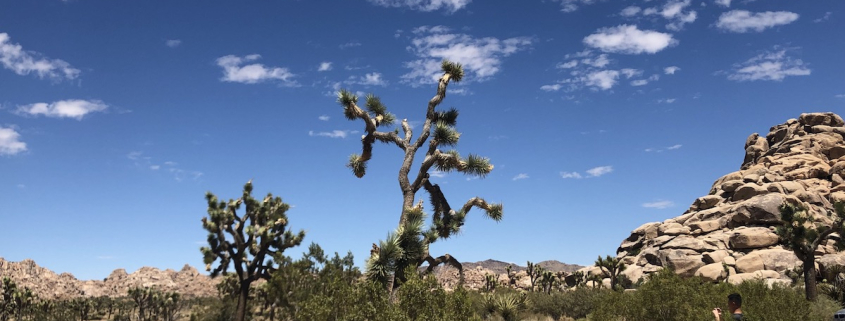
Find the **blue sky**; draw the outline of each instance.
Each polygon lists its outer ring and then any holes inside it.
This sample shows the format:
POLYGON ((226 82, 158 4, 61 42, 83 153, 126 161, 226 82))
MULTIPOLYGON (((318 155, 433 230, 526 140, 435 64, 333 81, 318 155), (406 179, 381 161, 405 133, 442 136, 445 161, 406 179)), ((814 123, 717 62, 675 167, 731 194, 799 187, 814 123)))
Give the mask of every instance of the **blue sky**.
MULTIPOLYGON (((473 210, 460 236, 433 245, 432 254, 450 253, 464 262, 494 258, 517 263, 555 259, 568 263, 591 264, 597 255, 611 254, 631 230, 644 223, 679 216, 696 197, 706 195, 713 180, 740 167, 745 137, 808 111, 842 111, 845 106, 845 2, 838 0, 797 1, 663 0, 639 1, 551 0, 498 1, 446 0, 173 1, 13 0, 0 3, 0 211, 0 256, 15 262, 30 257, 43 266, 84 279, 104 278, 115 268, 136 269, 144 265, 177 269, 186 263, 202 267, 199 247, 206 236, 199 219, 205 215, 204 192, 211 191, 225 199, 237 196, 244 182, 253 178, 258 196, 272 191, 294 206, 288 213, 292 228, 307 230, 306 242, 317 242, 330 252, 351 250, 360 266, 372 245, 397 226, 401 195, 395 180, 401 159, 395 146, 377 145, 366 177, 358 179, 344 166, 349 155, 360 151, 361 123, 345 120, 333 94, 339 88, 379 95, 393 114, 419 125, 435 88, 436 63, 445 57, 465 64, 465 81, 452 86, 442 106, 459 108, 460 152, 487 155, 496 167, 486 179, 470 179, 455 173, 435 175, 450 202, 459 205, 475 195, 504 204, 505 218, 498 224, 473 210)), ((287 252, 298 258, 301 249, 287 252)))

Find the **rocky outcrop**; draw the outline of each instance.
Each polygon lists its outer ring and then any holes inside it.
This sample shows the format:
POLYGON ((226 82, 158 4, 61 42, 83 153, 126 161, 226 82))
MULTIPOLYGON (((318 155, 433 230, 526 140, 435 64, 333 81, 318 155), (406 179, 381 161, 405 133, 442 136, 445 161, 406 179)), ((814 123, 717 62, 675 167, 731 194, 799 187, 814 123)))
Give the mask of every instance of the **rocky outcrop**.
POLYGON ((58 274, 48 269, 38 266, 31 258, 18 262, 9 262, 0 257, 0 276, 9 277, 21 287, 28 287, 39 297, 48 299, 63 298, 108 296, 113 297, 125 296, 130 288, 138 286, 145 287, 155 287, 163 291, 176 292, 188 297, 216 296, 216 287, 217 281, 201 274, 193 267, 186 265, 178 272, 169 269, 164 271, 149 267, 144 267, 130 274, 123 269, 114 270, 105 280, 92 280, 82 281, 67 273, 58 274))
MULTIPOLYGON (((629 266, 624 273, 633 280, 664 267, 672 267, 677 273, 687 276, 696 275, 715 282, 727 278, 731 283, 754 278, 768 279, 768 283, 787 282, 786 271, 801 265, 794 254, 778 245, 778 236, 773 232, 780 219, 779 207, 785 203, 801 204, 821 222, 831 222, 826 214, 833 209, 832 203, 845 200, 845 125, 840 116, 832 113, 808 113, 771 128, 767 135, 752 134, 745 142, 745 155, 739 171, 727 174, 715 181, 708 194, 694 200, 689 209, 679 216, 662 222, 647 223, 634 230, 621 244, 616 254, 629 266)), ((845 263, 845 252, 839 254, 831 244, 820 246, 816 251, 820 269, 845 263)))
MULTIPOLYGON (((530 279, 527 274, 526 267, 515 264, 494 260, 479 261, 481 262, 462 263, 464 274, 464 286, 469 289, 484 289, 486 282, 486 277, 488 274, 498 278, 498 286, 506 286, 510 283, 507 274, 506 267, 510 265, 512 272, 515 276, 517 288, 526 289, 530 288, 530 279)), ((434 269, 435 276, 443 287, 448 290, 454 289, 458 284, 460 280, 458 270, 450 266, 439 266, 434 269)), ((573 264, 568 264, 553 260, 536 263, 545 270, 555 272, 563 272, 570 273, 585 267, 573 264)))

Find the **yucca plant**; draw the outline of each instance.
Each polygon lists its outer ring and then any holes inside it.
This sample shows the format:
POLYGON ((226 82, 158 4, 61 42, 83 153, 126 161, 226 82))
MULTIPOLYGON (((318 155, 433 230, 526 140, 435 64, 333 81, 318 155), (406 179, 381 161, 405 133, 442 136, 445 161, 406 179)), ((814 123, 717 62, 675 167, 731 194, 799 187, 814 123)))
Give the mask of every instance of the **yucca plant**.
POLYGON ((485 295, 483 304, 485 310, 488 314, 501 316, 506 321, 512 321, 519 320, 519 315, 526 310, 528 303, 527 297, 524 293, 512 292, 506 293, 491 294, 485 295))
POLYGON ((620 273, 626 269, 626 265, 617 258, 608 255, 603 259, 600 255, 595 262, 595 266, 600 268, 602 272, 604 277, 609 278, 611 283, 610 285, 612 290, 618 290, 622 288, 618 286, 620 273))
POLYGON ((484 177, 492 171, 493 166, 487 158, 471 154, 465 157, 453 149, 445 150, 440 148, 456 146, 461 135, 456 129, 457 109, 436 110, 446 96, 448 83, 462 81, 464 74, 461 64, 444 60, 441 65, 442 75, 439 79, 436 94, 428 103, 420 135, 415 138, 407 119, 400 121, 401 137, 398 129, 383 131, 378 129, 393 126, 396 119, 376 95, 368 94, 365 98, 365 108, 358 107, 358 96, 345 89, 339 90, 337 99, 347 120, 361 120, 364 124, 364 134, 361 138, 363 152, 350 156, 347 166, 359 178, 366 174, 368 161, 372 158, 373 145, 376 141, 396 145, 404 154, 398 177, 403 202, 397 229, 377 245, 373 244, 370 258, 367 263, 367 274, 371 279, 382 283, 391 291, 405 280, 404 272, 407 267, 416 268, 427 262, 430 273, 434 267, 443 264, 454 266, 463 277, 462 264, 449 254, 436 257, 430 254, 429 245, 440 239, 446 239, 459 232, 465 221, 466 216, 473 207, 481 208, 489 218, 498 221, 502 219, 502 204, 494 204, 478 197, 472 198, 458 208, 452 208, 439 186, 431 181, 430 171, 459 172, 469 176, 484 177), (429 196, 432 207, 431 224, 425 227, 421 220, 424 216, 421 201, 415 205, 417 192, 423 189, 429 196), (423 159, 419 162, 416 177, 411 177, 411 168, 420 149, 424 151, 423 159))
POLYGON ((834 240, 838 250, 845 248, 845 243, 840 236, 845 235, 845 203, 839 202, 833 205, 835 210, 827 213, 828 217, 832 222, 828 224, 820 221, 811 215, 803 205, 786 203, 780 207, 781 225, 777 226, 776 231, 782 245, 793 252, 802 263, 806 299, 813 301, 818 297, 817 280, 817 272, 815 268, 815 251, 820 245, 829 240, 834 240))
POLYGON ((270 192, 261 202, 252 196, 253 186, 251 180, 245 184, 240 198, 226 202, 220 200, 210 192, 206 193, 208 217, 202 217, 203 228, 209 232, 207 239, 209 246, 201 248, 207 270, 211 272, 212 277, 228 273, 229 266, 233 266, 238 283, 237 292, 238 303, 235 321, 243 321, 246 317, 250 286, 253 282, 260 279, 269 280, 278 265, 273 259, 280 258, 286 249, 300 245, 306 233, 301 230, 296 234, 287 228, 288 220, 286 213, 290 206, 282 201, 281 197, 274 197, 270 192), (212 263, 220 261, 216 268, 212 268, 212 263), (238 213, 243 205, 245 211, 238 213))

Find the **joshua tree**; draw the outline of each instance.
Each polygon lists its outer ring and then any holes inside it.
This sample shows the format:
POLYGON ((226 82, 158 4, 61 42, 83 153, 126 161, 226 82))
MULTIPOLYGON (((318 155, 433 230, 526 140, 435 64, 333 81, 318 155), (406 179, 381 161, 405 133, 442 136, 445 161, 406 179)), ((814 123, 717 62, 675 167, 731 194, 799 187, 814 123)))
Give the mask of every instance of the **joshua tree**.
POLYGON ((488 159, 471 154, 463 158, 456 150, 441 151, 441 147, 449 147, 457 145, 460 135, 455 128, 458 113, 457 109, 435 110, 445 97, 448 84, 452 81, 457 82, 462 80, 464 73, 461 64, 443 60, 441 67, 443 74, 439 79, 436 94, 428 103, 420 135, 414 139, 411 128, 406 119, 401 120, 402 137, 397 129, 390 131, 379 131, 379 128, 392 126, 396 119, 387 109, 378 97, 371 94, 366 96, 365 110, 358 106, 358 96, 346 90, 338 91, 338 102, 343 108, 344 114, 348 120, 361 120, 364 124, 364 134, 361 139, 363 149, 361 154, 352 154, 347 165, 358 178, 365 176, 375 141, 394 145, 404 152, 404 158, 398 174, 398 179, 403 201, 397 229, 378 245, 374 245, 367 263, 367 273, 370 278, 383 282, 388 289, 392 289, 406 279, 403 275, 406 267, 418 267, 427 261, 429 273, 437 265, 448 264, 457 268, 462 276, 462 266, 455 258, 449 255, 434 257, 429 254, 429 245, 440 239, 445 239, 459 232, 469 211, 474 207, 482 208, 488 217, 498 221, 502 218, 502 205, 489 203, 480 197, 472 198, 459 208, 453 209, 447 201, 439 185, 431 183, 429 171, 435 169, 444 172, 456 171, 471 176, 484 177, 494 169, 488 159), (429 196, 433 212, 431 225, 425 230, 423 226, 424 214, 421 201, 415 205, 416 193, 423 188, 429 196), (415 178, 409 177, 415 157, 420 149, 425 150, 415 178))
POLYGON ((541 277, 544 271, 544 269, 540 266, 532 262, 528 261, 527 262, 527 273, 529 277, 531 286, 531 291, 534 291, 536 281, 541 277))
POLYGON ((541 274, 540 282, 542 289, 542 291, 546 293, 546 294, 550 294, 551 291, 555 284, 557 280, 554 272, 550 271, 543 271, 542 276, 541 274))
POLYGON ((776 230, 781 242, 786 248, 791 249, 802 262, 806 299, 813 301, 817 298, 817 272, 815 268, 815 259, 814 252, 819 245, 832 239, 839 250, 845 247, 840 236, 845 235, 845 228, 843 224, 845 219, 845 203, 834 204, 835 211, 827 215, 834 221, 829 225, 817 221, 803 206, 785 203, 780 208, 782 223, 776 230))
POLYGON ((8 320, 10 316, 14 313, 16 307, 15 300, 15 295, 17 292, 17 288, 16 283, 9 278, 4 276, 0 285, 0 321, 4 321, 8 320))
POLYGON ((498 283, 499 275, 495 275, 487 273, 485 275, 485 290, 489 292, 490 292, 494 291, 498 283))
POLYGON ((611 286, 610 284, 611 289, 616 290, 618 284, 620 273, 626 269, 626 265, 617 258, 607 255, 604 260, 600 255, 595 262, 595 266, 600 268, 602 272, 604 277, 610 278, 611 286))
POLYGON ((210 246, 201 248, 207 270, 211 271, 211 276, 215 277, 221 274, 227 274, 229 266, 233 264, 238 283, 238 302, 235 321, 241 321, 245 319, 250 286, 253 282, 259 279, 270 280, 272 272, 276 270, 274 259, 281 257, 284 250, 299 245, 305 235, 304 230, 295 235, 291 230, 286 230, 288 220, 286 215, 289 205, 283 202, 281 198, 268 194, 261 202, 252 197, 253 186, 251 180, 244 185, 242 197, 227 202, 219 201, 215 195, 209 192, 206 195, 209 216, 202 219, 203 226, 209 233, 207 241, 210 246), (219 259, 221 263, 212 270, 212 264, 219 259), (242 205, 246 208, 242 214, 237 214, 242 205))
POLYGON ((506 268, 507 275, 509 284, 508 283, 509 287, 511 286, 515 287, 516 285, 516 273, 512 272, 512 265, 508 265, 506 268))

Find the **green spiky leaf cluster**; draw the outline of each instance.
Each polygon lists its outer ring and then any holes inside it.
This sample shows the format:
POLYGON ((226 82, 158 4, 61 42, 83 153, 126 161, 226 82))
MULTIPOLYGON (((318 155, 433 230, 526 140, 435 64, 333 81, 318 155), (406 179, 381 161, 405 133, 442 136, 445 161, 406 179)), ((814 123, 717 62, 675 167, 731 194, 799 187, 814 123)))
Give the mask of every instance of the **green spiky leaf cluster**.
MULTIPOLYGON (((787 249, 793 250, 800 259, 803 259, 809 255, 813 255, 815 248, 814 243, 820 243, 819 238, 843 230, 843 213, 845 213, 845 203, 839 203, 834 204, 835 211, 827 215, 835 222, 829 225, 816 221, 804 206, 789 203, 785 203, 780 208, 782 224, 776 227, 776 232, 787 249)), ((841 237, 833 238, 837 247, 842 248, 844 244, 841 237)))
POLYGON ((208 204, 208 216, 202 219, 203 226, 209 233, 207 239, 209 246, 201 248, 206 269, 211 271, 213 277, 226 272, 232 263, 238 265, 235 270, 242 273, 247 272, 263 277, 272 270, 272 264, 265 263, 265 258, 269 259, 291 247, 299 245, 304 237, 304 230, 296 234, 287 229, 288 219, 286 213, 290 207, 279 198, 269 193, 261 202, 252 196, 253 185, 250 181, 245 184, 241 198, 222 202, 213 194, 209 192, 205 196, 208 204), (212 264, 219 259, 220 263, 212 271, 212 264), (238 214, 242 207, 244 212, 238 214))
POLYGON ((425 215, 424 211, 420 208, 412 208, 406 210, 408 218, 405 224, 399 227, 393 232, 388 234, 386 239, 382 240, 366 262, 367 278, 372 281, 386 285, 392 275, 398 271, 402 271, 411 266, 415 268, 420 259, 428 250, 428 243, 424 242, 425 236, 422 231, 424 223, 425 215))
POLYGON ((468 175, 482 178, 489 174, 493 170, 493 166, 490 162, 488 158, 479 156, 472 154, 465 158, 461 158, 460 154, 454 150, 450 150, 440 154, 435 163, 434 166, 437 170, 445 172, 457 171, 468 175))
POLYGON ((464 76, 464 72, 462 66, 462 64, 454 62, 447 60, 443 60, 441 63, 441 70, 445 73, 451 75, 451 79, 455 82, 460 82, 464 76))
POLYGON ((366 172, 367 163, 363 161, 360 155, 356 154, 351 154, 349 160, 346 166, 352 170, 354 175, 360 178, 364 176, 366 172))

